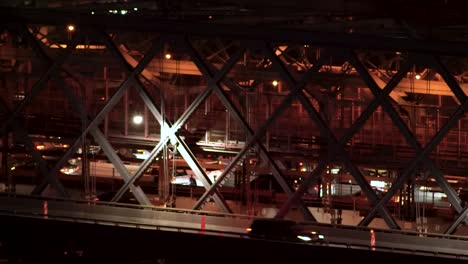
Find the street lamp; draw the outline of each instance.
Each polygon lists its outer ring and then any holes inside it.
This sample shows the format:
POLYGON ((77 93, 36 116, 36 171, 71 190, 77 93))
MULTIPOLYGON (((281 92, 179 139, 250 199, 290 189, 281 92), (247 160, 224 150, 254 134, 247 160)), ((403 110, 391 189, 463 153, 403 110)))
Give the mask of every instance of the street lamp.
POLYGON ((138 125, 142 124, 143 120, 143 117, 139 114, 137 114, 133 116, 133 123, 137 125, 138 125))

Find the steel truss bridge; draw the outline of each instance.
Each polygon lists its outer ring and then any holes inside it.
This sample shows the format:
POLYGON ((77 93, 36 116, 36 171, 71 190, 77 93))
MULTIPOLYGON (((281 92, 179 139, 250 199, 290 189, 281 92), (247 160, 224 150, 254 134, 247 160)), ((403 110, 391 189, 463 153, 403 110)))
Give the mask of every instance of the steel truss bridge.
MULTIPOLYGON (((258 166, 269 169, 288 197, 275 217, 284 218, 292 208, 300 209, 306 221, 316 221, 300 197, 325 174, 329 166, 339 164, 361 188, 372 208, 358 226, 368 226, 375 217, 382 217, 390 229, 401 229, 386 206, 390 199, 416 180, 434 180, 447 197, 458 216, 444 234, 454 234, 459 226, 466 223, 467 207, 445 176, 452 174, 463 179, 468 149, 466 118, 467 98, 462 69, 452 66, 462 63, 468 52, 467 43, 368 34, 279 29, 206 22, 159 20, 144 13, 125 16, 52 9, 2 8, 0 12, 0 25, 3 31, 0 52, 2 67, 0 90, 1 95, 2 167, 5 182, 11 182, 11 165, 8 157, 11 145, 22 143, 35 161, 38 183, 31 194, 40 196, 49 185, 61 196, 68 197, 67 187, 57 178, 60 170, 79 149, 87 149, 91 143, 98 145, 124 180, 112 201, 117 203, 129 189, 141 205, 150 206, 151 202, 138 184, 142 176, 168 146, 182 157, 196 176, 202 180, 205 191, 192 209, 201 211, 208 200, 212 198, 224 213, 233 213, 220 191, 225 180, 254 160, 258 160, 258 166), (390 169, 397 174, 383 198, 377 196, 360 168, 369 164, 390 169), (35 135, 60 137, 67 140, 66 150, 58 162, 50 166, 37 148, 35 135), (212 182, 198 159, 204 155, 201 146, 231 154, 223 173, 212 182), (114 150, 126 144, 151 146, 150 153, 133 175, 126 169, 122 157, 114 150), (285 159, 309 163, 305 178, 295 191, 285 179, 285 159), (129 121, 133 112, 143 113, 143 126, 134 126, 129 121)), ((169 183, 160 180, 160 192, 166 192, 169 183)))

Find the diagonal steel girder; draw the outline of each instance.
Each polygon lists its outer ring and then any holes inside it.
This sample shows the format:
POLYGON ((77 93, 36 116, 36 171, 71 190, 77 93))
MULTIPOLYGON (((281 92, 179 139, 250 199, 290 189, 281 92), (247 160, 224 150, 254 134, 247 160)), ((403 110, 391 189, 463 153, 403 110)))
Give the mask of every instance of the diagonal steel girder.
MULTIPOLYGON (((434 164, 427 155, 431 152, 434 147, 438 145, 445 135, 451 128, 463 115, 467 100, 460 106, 447 122, 436 134, 426 146, 423 149, 420 144, 388 100, 388 97, 385 97, 381 104, 384 110, 390 117, 394 123, 402 133, 406 140, 416 151, 416 156, 406 169, 393 183, 391 187, 386 193, 371 210, 367 216, 358 224, 361 225, 368 225, 373 219, 378 209, 384 207, 386 203, 390 200, 408 179, 414 176, 414 171, 419 163, 419 162, 423 161, 425 165, 433 169, 439 175, 435 177, 440 181, 440 177, 444 177, 442 173, 434 164)), ((378 96, 381 92, 378 86, 354 53, 349 52, 349 57, 351 62, 361 77, 371 90, 374 96, 378 96)))
MULTIPOLYGON (((34 85, 31 90, 31 93, 19 104, 13 112, 6 108, 10 113, 10 117, 2 126, 2 132, 6 132, 6 130, 13 122, 17 123, 16 118, 19 113, 32 102, 32 101, 40 92, 43 88, 44 84, 50 79, 53 74, 60 70, 63 64, 77 44, 80 39, 81 35, 78 35, 72 40, 70 45, 68 45, 66 50, 55 60, 51 59, 47 54, 37 38, 35 38, 29 30, 27 26, 23 24, 19 24, 18 29, 38 55, 40 55, 45 62, 48 68, 34 85)), ((42 184, 44 186, 40 192, 31 192, 34 194, 41 194, 49 182, 63 197, 69 197, 69 195, 64 187, 55 175, 51 173, 48 169, 45 161, 32 143, 23 127, 17 124, 17 125, 21 132, 19 133, 24 133, 23 137, 25 138, 26 144, 30 151, 33 158, 38 164, 40 171, 44 176, 44 180, 42 184)))
POLYGON ((465 206, 459 213, 459 215, 455 220, 444 232, 445 234, 449 234, 451 235, 455 233, 459 226, 468 215, 468 206, 465 206))
MULTIPOLYGON (((29 34, 27 27, 23 26, 22 25, 21 29, 23 33, 27 36, 29 40, 32 44, 33 49, 39 54, 40 54, 42 58, 47 64, 51 65, 53 62, 52 58, 48 55, 38 41, 29 34)), ((73 105, 77 110, 76 104, 79 104, 77 100, 70 99, 70 96, 74 97, 74 95, 69 93, 66 83, 60 78, 59 78, 62 82, 61 86, 64 90, 65 94, 68 95, 69 99, 72 103, 72 107, 73 105)), ((109 144, 107 142, 107 148, 105 145, 103 149, 109 157, 114 156, 114 158, 109 158, 114 161, 116 156, 109 144)), ((47 181, 43 181, 40 185, 35 188, 32 193, 37 194, 41 193, 47 185, 47 181)), ((121 175, 125 175, 125 172, 122 170, 126 170, 124 166, 120 165, 121 166, 116 166, 118 171, 121 175)), ((52 180, 56 179, 52 173, 46 173, 47 177, 52 180)), ((102 142, 102 136, 96 135, 95 137, 98 142, 102 142)), ((59 191, 63 193, 65 188, 58 186, 59 191)), ((142 191, 135 190, 136 194, 137 193, 142 191)), ((150 202, 146 199, 145 204, 150 202)), ((98 133, 96 132, 92 130, 92 133, 98 133)), ((102 145, 106 144, 104 142, 102 145)))
MULTIPOLYGON (((80 39, 81 35, 77 34, 75 37, 63 52, 59 55, 57 59, 52 61, 47 61, 48 65, 47 68, 36 83, 32 87, 30 92, 19 104, 12 112, 10 116, 2 125, 0 129, 0 133, 6 133, 8 128, 13 122, 25 107, 27 107, 33 100, 43 89, 44 85, 51 77, 55 73, 60 69, 62 64, 66 61, 72 50, 74 50, 80 39)), ((21 25, 20 29, 24 35, 28 40, 33 47, 37 47, 38 45, 37 39, 35 39, 27 29, 22 26, 21 25)), ((45 53, 40 52, 41 57, 45 53)))
MULTIPOLYGON (((447 234, 451 234, 456 231, 460 223, 464 220, 466 225, 468 223, 468 219, 466 219, 466 208, 462 208, 462 202, 454 188, 449 184, 447 180, 437 166, 432 162, 431 165, 435 168, 431 169, 436 172, 433 176, 436 180, 437 183, 446 194, 448 199, 455 209, 459 214, 458 218, 454 222, 445 232, 447 234)), ((453 76, 447 69, 438 57, 434 56, 427 57, 429 65, 435 68, 442 77, 447 84, 451 89, 460 103, 467 101, 467 97, 463 90, 460 87, 457 81, 453 76)))
MULTIPOLYGON (((346 144, 354 135, 365 123, 370 117, 380 104, 384 97, 391 93, 394 87, 399 83, 402 78, 406 76, 407 71, 410 69, 411 65, 408 61, 407 63, 402 64, 400 69, 392 78, 387 84, 385 88, 383 89, 381 94, 372 101, 371 101, 367 107, 350 127, 346 130, 344 134, 341 138, 338 143, 342 145, 346 144)), ((277 217, 284 217, 292 204, 299 200, 302 195, 312 183, 317 181, 318 178, 325 168, 328 162, 330 162, 328 158, 323 158, 319 163, 315 169, 306 175, 305 179, 300 185, 298 189, 291 198, 290 197, 280 210, 277 215, 277 217)), ((337 154, 333 152, 327 156, 331 157, 337 154)))
MULTIPOLYGON (((98 144, 102 147, 103 151, 115 167, 124 180, 128 180, 131 176, 125 166, 103 134, 98 127, 95 127, 91 129, 90 128, 90 132, 95 139, 98 144)), ((75 111, 79 113, 82 118, 84 122, 82 123, 86 124, 92 120, 87 114, 84 108, 77 98, 72 92, 70 88, 64 80, 60 77, 61 86, 63 90, 65 95, 70 102, 75 111)), ((136 186, 132 185, 130 188, 135 197, 140 204, 145 205, 152 205, 148 198, 143 191, 140 186, 136 186)))
MULTIPOLYGON (((217 93, 218 97, 226 108, 242 125, 247 134, 249 140, 253 137, 255 133, 250 126, 245 120, 240 112, 233 103, 228 97, 218 82, 214 82, 213 89, 217 93)), ((259 140, 257 140, 257 145, 259 149, 261 155, 263 159, 267 160, 271 167, 273 171, 272 172, 275 178, 282 188, 288 195, 292 195, 292 190, 286 182, 279 168, 274 161, 269 155, 267 150, 259 140)), ((214 75, 209 67, 206 63, 200 56, 188 40, 185 40, 184 44, 185 43, 191 54, 194 62, 207 80, 211 83, 214 75)), ((300 204, 300 208, 306 219, 314 219, 312 215, 308 209, 304 204, 300 204)), ((213 188, 212 192, 216 192, 217 188, 212 186, 213 188)), ((201 204, 199 200, 196 205, 200 206, 201 204)))
MULTIPOLYGON (((176 134, 171 134, 171 142, 177 142, 177 149, 194 173, 194 174, 198 176, 203 176, 197 178, 201 179, 206 190, 213 184, 209 178, 206 174, 201 165, 197 160, 194 154, 190 150, 183 140, 176 134)), ((227 213, 233 213, 233 212, 228 205, 219 191, 215 191, 213 198, 217 204, 221 207, 222 210, 227 213)))
MULTIPOLYGON (((131 179, 128 182, 127 180, 112 199, 112 201, 119 200, 126 191, 130 185, 138 181, 143 174, 146 169, 150 166, 154 159, 159 154, 170 139, 169 135, 176 133, 189 118, 198 107, 211 92, 211 89, 207 88, 202 94, 200 94, 197 98, 188 108, 175 124, 171 126, 166 123, 166 127, 169 127, 168 131, 164 137, 161 137, 159 142, 153 149, 145 160, 141 164, 131 179)), ((160 124, 164 124, 160 111, 156 107, 156 105, 151 98, 145 89, 137 85, 137 89, 140 95, 144 100, 150 111, 153 114, 160 124)))
MULTIPOLYGON (((162 135, 160 141, 154 149, 150 153, 147 159, 143 162, 130 180, 125 182, 113 198, 114 199, 118 200, 127 189, 129 185, 137 181, 152 162, 155 157, 156 157, 170 138, 178 142, 182 146, 181 149, 187 159, 191 159, 191 155, 189 150, 184 148, 185 144, 180 137, 176 136, 176 132, 183 126, 195 111, 205 100, 212 92, 212 88, 210 84, 194 101, 172 126, 168 120, 164 120, 159 109, 157 109, 156 105, 151 98, 142 84, 137 86, 140 95, 149 109, 161 125, 167 128, 166 134, 162 135)), ((241 50, 237 51, 215 76, 213 80, 217 81, 221 80, 233 67, 243 53, 241 50)), ((198 162, 191 161, 190 163, 193 171, 197 171, 197 176, 200 176, 200 179, 209 186, 209 179, 203 171, 198 169, 198 162), (203 181, 203 179, 208 179, 208 181, 203 181)), ((222 199, 216 199, 214 200, 227 212, 232 212, 222 199)), ((218 194, 220 198, 222 196, 218 194)))
MULTIPOLYGON (((339 142, 329 127, 301 90, 298 94, 298 99, 305 108, 311 118, 316 124, 322 135, 328 138, 329 145, 333 148, 333 153, 337 153, 339 157, 359 184, 371 203, 375 204, 378 199, 377 195, 373 191, 370 185, 357 167, 351 161, 343 145, 339 143, 339 142)), ((283 80, 287 83, 290 88, 296 86, 294 79, 284 65, 273 52, 267 43, 262 47, 267 56, 273 64, 278 70, 281 75, 283 80)), ((395 220, 385 207, 380 207, 379 211, 390 228, 398 229, 399 227, 395 220)), ((322 162, 318 168, 323 170, 325 162, 322 162)), ((333 158, 329 153, 329 160, 333 158)))
MULTIPOLYGON (((303 88, 314 73, 318 72, 322 65, 325 57, 327 57, 323 53, 318 62, 304 74, 303 78, 293 90, 293 91, 286 96, 281 103, 275 110, 275 111, 255 133, 249 140, 242 150, 241 150, 225 169, 223 173, 219 176, 213 185, 202 195, 193 208, 195 210, 199 209, 205 201, 213 192, 219 185, 227 176, 231 171, 240 161, 250 148, 252 148, 263 137, 267 130, 279 117, 284 111, 292 102, 296 97, 299 90, 303 88)), ((309 215, 310 220, 315 221, 313 215, 309 215)), ((288 196, 292 195, 292 192, 288 193, 288 196)))
MULTIPOLYGON (((29 137, 26 129, 15 120, 12 126, 16 126, 18 133, 20 133, 20 137, 24 140, 26 148, 30 152, 33 159, 37 164, 41 172, 44 177, 49 177, 49 172, 47 167, 47 163, 39 152, 34 145, 32 141, 29 137)), ((64 187, 56 177, 52 177, 46 180, 64 197, 69 197, 69 195, 64 187)), ((0 107, 6 115, 11 115, 11 111, 1 97, 0 99, 0 107)))
MULTIPOLYGON (((160 44, 160 41, 155 41, 147 53, 133 70, 126 78, 121 84, 113 96, 109 100, 101 110, 87 126, 82 129, 81 133, 63 156, 49 173, 53 175, 57 174, 60 169, 67 161, 70 156, 75 153, 78 148, 80 144, 81 139, 92 129, 96 127, 102 120, 105 116, 118 102, 125 92, 130 86, 133 82, 135 78, 146 66, 152 59, 159 48, 160 44)), ((101 32, 107 42, 107 46, 111 49, 115 46, 109 36, 105 32, 101 32)), ((35 193, 41 193, 46 186, 44 182, 42 184, 36 187, 33 191, 35 193)), ((144 194, 140 194, 142 202, 144 199, 144 194)))

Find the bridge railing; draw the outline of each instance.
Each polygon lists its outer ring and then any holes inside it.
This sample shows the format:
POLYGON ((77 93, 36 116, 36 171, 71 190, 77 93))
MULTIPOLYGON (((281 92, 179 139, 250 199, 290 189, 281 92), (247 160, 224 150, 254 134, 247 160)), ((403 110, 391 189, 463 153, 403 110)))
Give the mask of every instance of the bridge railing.
POLYGON ((146 224, 138 224, 119 221, 97 220, 91 220, 87 218, 78 217, 55 216, 52 214, 44 215, 40 215, 24 212, 11 211, 0 209, 0 215, 18 217, 52 220, 76 223, 93 224, 121 227, 127 227, 139 229, 144 229, 157 231, 174 232, 182 232, 195 235, 207 235, 223 237, 228 237, 242 239, 251 239, 259 241, 270 242, 278 242, 292 244, 308 244, 312 246, 323 246, 339 248, 344 248, 360 250, 368 250, 395 253, 429 256, 435 256, 445 258, 459 259, 468 260, 468 254, 456 254, 444 252, 436 252, 427 250, 382 246, 376 245, 374 246, 350 243, 327 241, 316 243, 312 243, 279 239, 262 238, 245 233, 224 231, 209 229, 204 229, 185 227, 178 227, 162 225, 146 224))

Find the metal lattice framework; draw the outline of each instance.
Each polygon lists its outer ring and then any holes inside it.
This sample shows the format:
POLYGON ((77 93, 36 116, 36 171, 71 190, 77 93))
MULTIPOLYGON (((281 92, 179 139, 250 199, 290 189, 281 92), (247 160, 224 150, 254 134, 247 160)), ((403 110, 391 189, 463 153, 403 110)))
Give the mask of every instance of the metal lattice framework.
POLYGON ((315 220, 301 198, 310 186, 315 183, 330 163, 339 162, 343 164, 361 188, 371 205, 371 210, 358 225, 368 226, 378 213, 392 230, 400 227, 385 205, 403 186, 408 180, 414 178, 420 164, 427 170, 447 196, 459 216, 445 232, 454 233, 460 224, 466 221, 467 209, 436 163, 431 159, 430 154, 464 115, 467 108, 467 97, 458 82, 441 61, 440 56, 456 54, 467 55, 468 45, 460 43, 424 42, 416 40, 358 36, 350 34, 322 33, 307 33, 303 32, 244 29, 222 25, 191 25, 167 22, 155 23, 143 18, 126 21, 119 19, 107 19, 103 24, 103 19, 97 16, 77 17, 58 16, 51 20, 50 15, 30 11, 18 10, 17 16, 2 12, 2 23, 8 30, 19 33, 47 66, 29 93, 14 109, 9 109, 6 102, 1 102, 2 110, 7 117, 2 123, 2 132, 5 136, 10 131, 14 131, 25 141, 45 180, 34 189, 33 194, 41 194, 49 184, 59 191, 61 195, 68 196, 67 190, 57 177, 60 169, 80 146, 82 140, 90 133, 125 181, 111 201, 119 201, 129 188, 141 205, 152 205, 137 182, 167 144, 175 145, 178 151, 196 176, 202 180, 205 191, 193 208, 200 210, 211 196, 224 212, 233 212, 218 188, 251 149, 255 150, 269 165, 269 169, 288 197, 276 217, 283 218, 293 206, 298 206, 306 220, 315 220), (351 158, 346 145, 380 106, 385 111, 416 154, 396 179, 386 194, 381 199, 377 196, 361 171, 351 158), (446 123, 440 127, 429 142, 422 145, 395 108, 389 95, 407 75, 415 64, 427 65, 437 71, 453 93, 459 104, 446 123), (299 101, 321 135, 327 139, 328 147, 325 155, 321 156, 317 165, 307 176, 296 191, 289 186, 281 170, 262 141, 268 129, 295 100, 299 101), (211 94, 215 94, 232 117, 236 119, 245 132, 246 142, 244 146, 225 168, 223 173, 214 182, 210 180, 196 156, 179 133, 181 129, 211 94), (359 75, 374 97, 366 108, 341 137, 337 137, 307 95, 303 87, 313 82, 328 57, 338 54, 346 59, 359 75), (45 161, 35 148, 18 118, 29 105, 40 97, 40 93, 51 78, 57 79, 66 98, 80 118, 84 127, 64 155, 53 168, 48 169, 45 161), (169 120, 139 77, 154 57, 161 52, 168 41, 176 43, 188 54, 208 85, 185 110, 174 123, 169 120), (154 142, 154 148, 133 175, 128 171, 99 126, 105 118, 129 89, 135 89, 162 129, 159 142, 154 142), (114 93, 96 115, 90 115, 61 73, 73 74, 64 65, 70 55, 85 37, 103 42, 107 49, 124 69, 125 77, 114 93), (230 93, 236 89, 227 76, 246 52, 254 50, 260 51, 270 62, 290 91, 264 123, 254 128, 233 101, 230 93), (357 50, 363 48, 408 52, 408 58, 383 88, 379 86, 357 54, 357 50), (323 48, 326 53, 297 81, 281 57, 275 53, 274 43, 306 43, 323 48), (138 30, 159 36, 152 41, 150 48, 136 66, 130 65, 109 33, 116 30, 138 30), (51 57, 47 49, 27 25, 36 24, 49 25, 64 25, 69 22, 73 22, 81 30, 68 40, 67 47, 55 58, 51 57), (236 39, 240 44, 219 71, 209 63, 191 41, 192 37, 236 39), (229 91, 224 87, 233 87, 229 91))

